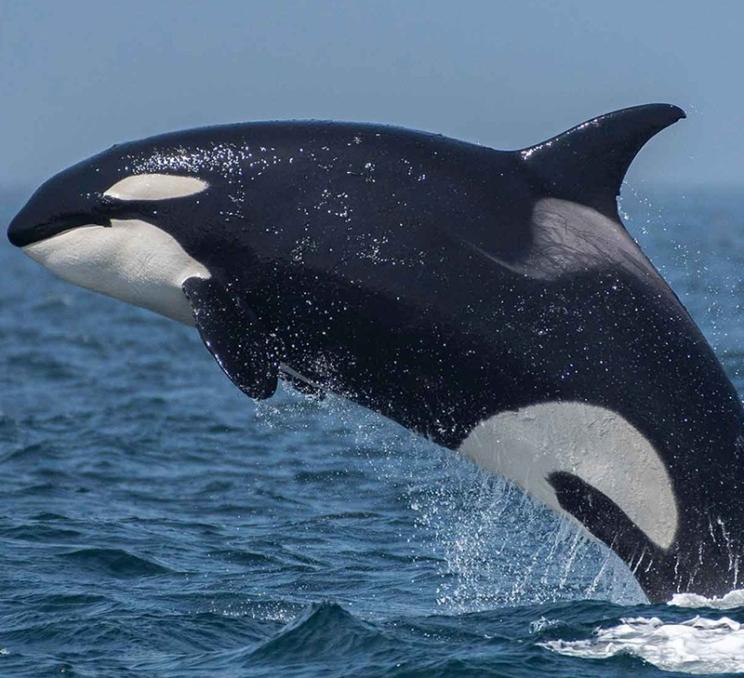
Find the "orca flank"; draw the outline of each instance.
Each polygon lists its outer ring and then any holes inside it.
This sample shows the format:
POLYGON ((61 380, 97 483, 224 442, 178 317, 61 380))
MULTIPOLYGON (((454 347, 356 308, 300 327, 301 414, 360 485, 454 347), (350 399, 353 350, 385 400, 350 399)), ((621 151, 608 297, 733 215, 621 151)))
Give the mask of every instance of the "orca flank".
POLYGON ((744 551, 744 416, 738 395, 704 337, 676 296, 623 227, 615 202, 624 176, 635 155, 653 135, 685 116, 678 107, 653 103, 600 116, 540 144, 517 151, 499 151, 431 134, 378 125, 308 121, 245 123, 177 132, 117 146, 67 169, 42 185, 8 227, 9 240, 62 278, 196 326, 208 350, 235 385, 254 399, 271 397, 281 377, 304 389, 335 392, 366 406, 512 480, 532 496, 579 523, 621 556, 652 600, 663 600, 680 591, 719 596, 740 585, 740 559, 744 551))

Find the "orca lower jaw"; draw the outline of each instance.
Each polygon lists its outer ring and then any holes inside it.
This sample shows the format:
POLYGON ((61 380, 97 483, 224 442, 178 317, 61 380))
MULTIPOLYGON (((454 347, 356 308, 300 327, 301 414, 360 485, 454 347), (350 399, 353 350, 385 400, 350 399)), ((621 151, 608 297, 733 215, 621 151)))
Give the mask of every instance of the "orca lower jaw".
POLYGON ((109 218, 81 213, 66 214, 52 219, 40 222, 30 221, 24 217, 23 211, 12 220, 7 233, 9 241, 15 246, 23 248, 43 241, 58 235, 66 231, 85 226, 92 226, 111 227, 109 218))

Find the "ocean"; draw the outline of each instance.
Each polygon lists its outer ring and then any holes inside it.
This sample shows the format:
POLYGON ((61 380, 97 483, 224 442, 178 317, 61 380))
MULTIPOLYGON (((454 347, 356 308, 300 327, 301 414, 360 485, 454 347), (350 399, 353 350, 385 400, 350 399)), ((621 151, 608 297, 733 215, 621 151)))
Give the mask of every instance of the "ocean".
MULTIPOLYGON (((0 676, 422 676, 664 676, 744 670, 744 594, 720 602, 681 598, 674 604, 649 605, 627 569, 612 554, 499 479, 389 421, 332 395, 320 401, 283 385, 276 397, 258 404, 243 396, 221 373, 193 329, 60 282, 2 239, 0 250, 0 676)), ((700 325, 741 394, 744 388, 744 190, 624 187, 622 209, 629 229, 700 325)), ((0 192, 0 223, 6 224, 30 191, 0 192)))

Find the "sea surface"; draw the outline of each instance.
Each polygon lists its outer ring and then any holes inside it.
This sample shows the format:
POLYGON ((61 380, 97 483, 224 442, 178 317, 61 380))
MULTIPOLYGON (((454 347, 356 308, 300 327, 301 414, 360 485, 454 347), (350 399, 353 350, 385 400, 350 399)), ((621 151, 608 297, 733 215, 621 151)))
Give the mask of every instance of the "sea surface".
MULTIPOLYGON (((224 377, 192 329, 58 281, 1 238, 0 253, 0 676, 480 676, 663 676, 744 670, 744 594, 715 603, 688 597, 674 604, 649 605, 624 566, 612 555, 502 481, 384 419, 334 396, 319 401, 283 386, 274 398, 256 405, 224 377)), ((655 190, 625 186, 622 204, 629 228, 701 326, 740 392, 744 387, 744 190, 655 190)), ((0 192, 0 224, 5 225, 29 192, 0 192)))

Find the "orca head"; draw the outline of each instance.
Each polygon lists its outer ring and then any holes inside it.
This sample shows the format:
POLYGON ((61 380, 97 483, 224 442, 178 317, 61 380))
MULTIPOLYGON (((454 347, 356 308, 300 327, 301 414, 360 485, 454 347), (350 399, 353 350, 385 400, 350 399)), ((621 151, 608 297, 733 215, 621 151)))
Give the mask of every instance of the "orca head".
POLYGON ((191 310, 181 290, 182 281, 191 276, 210 278, 209 271, 188 251, 192 250, 199 210, 214 214, 207 204, 211 187, 222 178, 203 171, 197 176, 194 162, 167 165, 160 169, 158 165, 190 152, 170 142, 166 144, 147 140, 117 146, 60 172, 42 185, 11 222, 7 232, 10 242, 60 277, 75 284, 149 309, 188 324, 193 324, 191 310))

